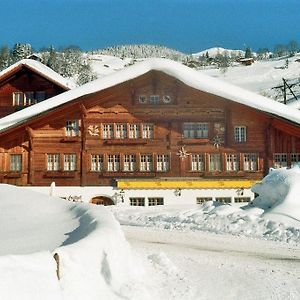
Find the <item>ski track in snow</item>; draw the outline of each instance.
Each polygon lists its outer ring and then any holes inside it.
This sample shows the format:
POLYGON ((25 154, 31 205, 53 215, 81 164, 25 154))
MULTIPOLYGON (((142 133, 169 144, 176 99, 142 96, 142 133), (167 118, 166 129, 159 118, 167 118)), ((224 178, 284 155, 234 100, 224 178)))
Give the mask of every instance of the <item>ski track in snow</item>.
POLYGON ((168 231, 155 228, 148 228, 128 226, 123 226, 123 230, 135 253, 143 263, 146 269, 145 285, 154 295, 153 299, 176 300, 182 299, 186 300, 195 299, 203 300, 222 299, 227 300, 241 299, 245 300, 262 299, 289 299, 293 300, 300 299, 300 251, 299 246, 267 241, 201 232, 194 232, 168 231))

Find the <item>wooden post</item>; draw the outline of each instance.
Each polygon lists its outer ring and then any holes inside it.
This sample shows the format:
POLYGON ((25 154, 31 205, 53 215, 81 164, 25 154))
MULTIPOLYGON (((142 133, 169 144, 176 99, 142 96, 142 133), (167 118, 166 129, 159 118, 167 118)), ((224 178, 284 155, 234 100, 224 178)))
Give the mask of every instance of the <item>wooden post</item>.
POLYGON ((57 267, 56 272, 58 280, 60 280, 60 259, 58 254, 56 253, 55 252, 54 256, 53 256, 56 262, 57 267))

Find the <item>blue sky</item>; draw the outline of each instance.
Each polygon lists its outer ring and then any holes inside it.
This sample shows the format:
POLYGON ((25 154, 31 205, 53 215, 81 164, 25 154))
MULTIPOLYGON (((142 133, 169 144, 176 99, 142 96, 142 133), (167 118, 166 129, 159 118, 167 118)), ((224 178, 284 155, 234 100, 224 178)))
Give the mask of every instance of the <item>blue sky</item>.
POLYGON ((188 53, 197 51, 216 46, 243 49, 248 46, 255 50, 260 47, 268 47, 271 51, 275 45, 280 43, 285 44, 292 40, 296 40, 300 46, 300 0, 1 0, 0 19, 0 45, 7 45, 11 47, 18 42, 27 42, 37 49, 51 45, 58 46, 78 45, 82 50, 88 50, 123 44, 138 44, 143 43, 164 45, 188 53))

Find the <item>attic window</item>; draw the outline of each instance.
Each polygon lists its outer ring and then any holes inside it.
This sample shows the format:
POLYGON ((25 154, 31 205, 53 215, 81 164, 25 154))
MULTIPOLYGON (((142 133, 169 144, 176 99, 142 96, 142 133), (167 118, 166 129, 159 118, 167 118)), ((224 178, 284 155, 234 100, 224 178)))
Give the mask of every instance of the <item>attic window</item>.
POLYGON ((13 106, 24 106, 25 102, 24 104, 24 94, 21 92, 14 92, 13 95, 13 106))
POLYGON ((150 95, 150 99, 149 100, 150 104, 159 104, 160 100, 160 96, 158 95, 150 95))
POLYGON ((45 91, 37 91, 36 93, 36 97, 35 97, 37 102, 40 102, 46 99, 46 95, 45 91))
POLYGON ((147 103, 147 97, 144 95, 140 95, 139 98, 139 103, 143 104, 147 103))

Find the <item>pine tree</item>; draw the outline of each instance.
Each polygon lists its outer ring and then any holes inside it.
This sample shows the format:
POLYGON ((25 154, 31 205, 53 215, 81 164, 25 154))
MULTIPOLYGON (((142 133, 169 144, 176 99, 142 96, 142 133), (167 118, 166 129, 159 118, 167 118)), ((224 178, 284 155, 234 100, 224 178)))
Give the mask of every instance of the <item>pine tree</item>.
POLYGON ((11 52, 11 54, 12 62, 14 63, 28 57, 32 54, 32 48, 30 44, 26 44, 18 43, 16 44, 15 44, 11 52))
POLYGON ((245 58, 252 58, 252 53, 251 48, 247 47, 245 51, 245 58))
POLYGON ((97 77, 95 73, 93 72, 91 67, 89 63, 85 63, 81 65, 78 76, 77 80, 77 84, 80 85, 82 85, 91 81, 95 80, 97 77))
POLYGON ((10 61, 10 55, 9 48, 5 45, 0 48, 0 71, 4 70, 5 69, 9 66, 11 62, 10 61))

